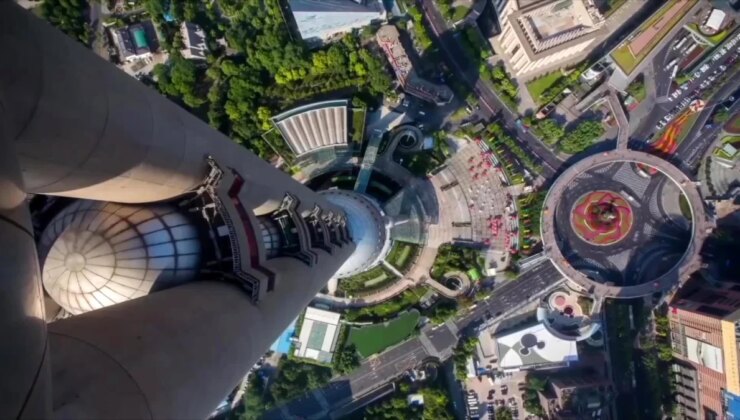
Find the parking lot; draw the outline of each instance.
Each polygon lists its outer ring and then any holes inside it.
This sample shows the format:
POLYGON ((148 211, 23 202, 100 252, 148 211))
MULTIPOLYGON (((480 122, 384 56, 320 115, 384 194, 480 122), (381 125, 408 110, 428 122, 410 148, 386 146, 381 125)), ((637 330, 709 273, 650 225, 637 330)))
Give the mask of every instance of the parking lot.
MULTIPOLYGON (((512 413, 514 419, 533 419, 537 417, 525 411, 523 407, 523 401, 522 397, 525 385, 526 372, 514 372, 512 373, 499 373, 493 376, 485 375, 468 379, 466 383, 467 392, 466 399, 469 403, 477 403, 477 408, 478 418, 494 420, 495 416, 495 412, 502 407, 508 407, 512 413)), ((475 418, 473 415, 474 410, 469 410, 471 418, 475 418)))

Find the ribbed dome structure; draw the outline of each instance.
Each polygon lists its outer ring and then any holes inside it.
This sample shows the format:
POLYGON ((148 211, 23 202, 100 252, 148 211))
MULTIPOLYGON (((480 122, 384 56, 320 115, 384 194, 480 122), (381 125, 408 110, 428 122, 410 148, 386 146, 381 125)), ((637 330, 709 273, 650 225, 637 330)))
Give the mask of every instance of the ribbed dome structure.
POLYGON ((146 295, 151 292, 194 280, 198 272, 200 261, 200 245, 196 228, 176 208, 166 205, 141 206, 82 200, 72 204, 55 217, 42 234, 39 249, 42 266, 42 280, 47 293, 69 313, 78 314, 108 306, 146 295))
POLYGON ((342 278, 357 274, 375 266, 386 256, 390 249, 390 229, 386 222, 384 214, 379 206, 370 197, 353 191, 333 189, 320 192, 322 196, 345 212, 349 229, 352 239, 356 246, 355 250, 338 271, 336 277, 342 278))

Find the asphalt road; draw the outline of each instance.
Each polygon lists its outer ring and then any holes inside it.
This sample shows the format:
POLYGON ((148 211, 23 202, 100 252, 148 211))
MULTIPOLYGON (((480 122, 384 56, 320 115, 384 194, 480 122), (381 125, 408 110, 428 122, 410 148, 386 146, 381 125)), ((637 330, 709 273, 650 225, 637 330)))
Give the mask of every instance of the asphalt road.
MULTIPOLYGON (((675 156, 676 163, 683 171, 695 172, 702 158, 717 136, 722 129, 722 125, 717 125, 711 128, 704 128, 709 117, 713 112, 717 104, 720 103, 740 87, 740 80, 736 77, 730 79, 714 96, 712 102, 699 116, 684 140, 679 145, 676 151, 675 156)), ((733 115, 740 110, 740 101, 736 101, 729 114, 733 115)))
MULTIPOLYGON (((634 132, 631 137, 639 141, 644 141, 659 130, 656 127, 657 123, 670 113, 677 114, 675 107, 685 98, 695 96, 695 92, 706 78, 716 71, 720 72, 719 68, 733 53, 727 52, 723 58, 715 62, 708 61, 709 68, 699 77, 692 81, 686 83, 686 88, 674 99, 666 95, 676 91, 670 89, 671 79, 664 69, 664 62, 669 58, 669 54, 673 53, 670 41, 656 56, 653 61, 656 83, 656 93, 657 97, 652 111, 634 132)), ((736 80, 731 78, 712 98, 720 98, 719 102, 736 88, 727 88, 727 84, 735 86, 736 80)), ((708 107, 714 103, 709 103, 708 107)))
POLYGON ((449 355, 458 342, 458 335, 453 331, 495 322, 507 314, 521 307, 525 302, 537 299, 562 281, 562 276, 548 259, 524 272, 515 280, 508 281, 494 291, 490 297, 479 303, 470 311, 454 321, 456 329, 445 324, 432 328, 427 328, 421 333, 424 337, 416 337, 364 361, 362 365, 349 375, 337 378, 323 388, 307 393, 265 414, 265 419, 316 418, 327 418, 327 413, 338 410, 358 398, 401 376, 405 371, 418 365, 426 359, 443 354, 449 355))
MULTIPOLYGON (((520 117, 508 109, 493 90, 479 77, 477 65, 470 66, 468 59, 463 50, 455 39, 437 8, 433 0, 419 0, 422 10, 431 29, 437 45, 441 47, 442 52, 450 68, 458 79, 462 80, 469 85, 481 104, 482 110, 485 109, 491 117, 500 113, 507 127, 511 128, 515 127, 514 122, 520 117)), ((534 157, 536 162, 543 167, 543 175, 547 177, 553 176, 564 163, 549 149, 530 133, 519 130, 516 136, 524 149, 534 157)))

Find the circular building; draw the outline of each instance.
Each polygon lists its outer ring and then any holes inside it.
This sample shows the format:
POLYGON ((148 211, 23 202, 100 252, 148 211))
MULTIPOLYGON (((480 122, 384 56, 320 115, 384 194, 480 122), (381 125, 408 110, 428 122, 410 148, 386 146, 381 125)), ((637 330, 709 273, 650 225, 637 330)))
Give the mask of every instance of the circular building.
POLYGON ((610 297, 635 297, 666 290, 676 286, 696 264, 699 246, 706 230, 702 199, 694 185, 680 170, 658 157, 637 151, 620 150, 589 157, 568 168, 555 182, 548 193, 543 210, 541 228, 545 251, 564 276, 587 291, 610 297))
POLYGON ((141 206, 79 200, 64 209, 50 222, 41 236, 39 247, 43 286, 54 301, 71 314, 78 314, 116 304, 196 279, 202 257, 197 228, 173 206, 165 205, 141 206))
POLYGON ((386 222, 385 216, 379 205, 366 195, 347 190, 331 189, 320 192, 327 200, 345 211, 350 233, 356 247, 355 251, 337 272, 336 277, 341 278, 348 277, 365 271, 380 263, 389 251, 391 243, 390 236, 390 226, 386 222))

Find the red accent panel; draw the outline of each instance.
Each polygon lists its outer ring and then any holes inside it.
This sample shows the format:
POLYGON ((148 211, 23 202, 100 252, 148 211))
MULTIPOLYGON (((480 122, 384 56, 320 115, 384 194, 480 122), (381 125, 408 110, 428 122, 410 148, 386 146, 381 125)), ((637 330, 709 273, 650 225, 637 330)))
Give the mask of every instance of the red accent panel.
MULTIPOLYGON (((244 179, 237 173, 233 172, 235 179, 228 191, 228 195, 231 199, 237 211, 242 222, 250 249, 256 251, 258 247, 257 239, 246 210, 238 197, 238 195, 245 183, 244 179)), ((268 276, 267 292, 274 290, 274 275, 259 264, 259 259, 256 252, 250 252, 250 266, 254 269, 260 271, 268 276)))

